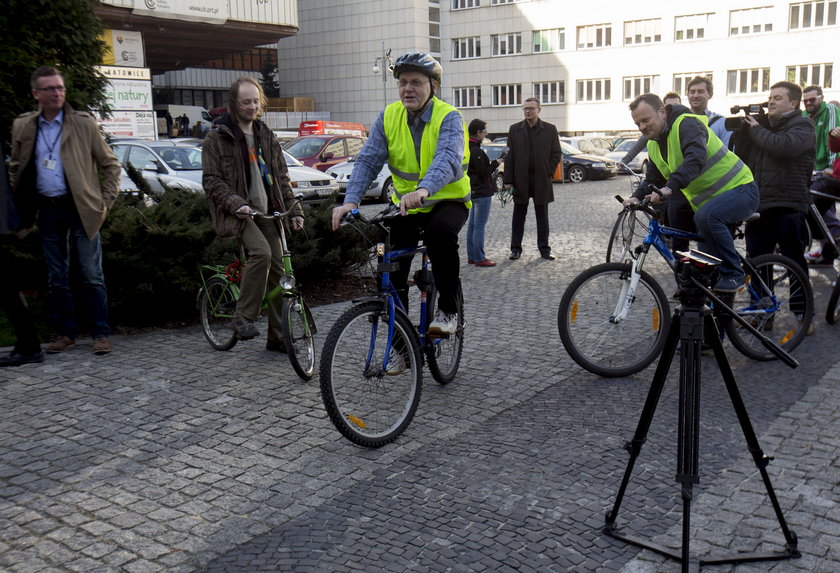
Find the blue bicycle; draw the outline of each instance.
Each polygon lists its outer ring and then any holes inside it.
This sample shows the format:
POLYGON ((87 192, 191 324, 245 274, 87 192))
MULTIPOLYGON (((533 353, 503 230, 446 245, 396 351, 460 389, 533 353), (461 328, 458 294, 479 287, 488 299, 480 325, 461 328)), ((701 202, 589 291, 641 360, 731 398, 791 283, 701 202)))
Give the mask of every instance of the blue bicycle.
POLYGON ((388 219, 399 215, 399 207, 391 206, 371 219, 367 219, 356 209, 346 215, 343 223, 353 226, 369 242, 367 229, 374 228, 380 240, 374 247, 377 259, 376 274, 379 286, 377 294, 354 301, 354 305, 339 317, 327 336, 320 361, 320 382, 322 399, 329 417, 341 434, 353 443, 368 447, 379 447, 395 440, 407 427, 415 415, 420 399, 422 384, 422 368, 425 356, 433 379, 445 385, 454 379, 460 364, 464 336, 463 299, 459 281, 456 333, 450 334, 428 332, 435 313, 437 294, 425 245, 395 250, 391 248, 388 219), (398 259, 421 254, 420 268, 413 274, 414 284, 420 292, 419 325, 415 328, 390 278, 390 273, 398 270, 398 259))
MULTIPOLYGON (((569 354, 580 366, 596 374, 610 377, 627 376, 640 371, 652 363, 661 353, 671 320, 668 300, 661 286, 642 268, 651 246, 675 269, 677 260, 664 240, 669 237, 700 241, 701 236, 660 225, 661 214, 645 202, 624 208, 631 213, 627 220, 635 221, 634 226, 640 221, 633 213, 641 211, 648 220, 647 232, 640 244, 629 249, 629 241, 622 242, 621 262, 609 262, 589 268, 574 279, 564 293, 558 311, 558 328, 562 343, 569 354)), ((806 273, 789 258, 776 254, 761 255, 749 260, 739 254, 746 277, 745 284, 735 294, 729 306, 736 315, 788 352, 797 347, 806 335, 814 315, 813 293, 806 273)), ((765 344, 737 320, 725 320, 723 325, 728 338, 740 352, 755 360, 770 360, 777 357, 765 344)), ((733 232, 742 237, 740 227, 733 232)))

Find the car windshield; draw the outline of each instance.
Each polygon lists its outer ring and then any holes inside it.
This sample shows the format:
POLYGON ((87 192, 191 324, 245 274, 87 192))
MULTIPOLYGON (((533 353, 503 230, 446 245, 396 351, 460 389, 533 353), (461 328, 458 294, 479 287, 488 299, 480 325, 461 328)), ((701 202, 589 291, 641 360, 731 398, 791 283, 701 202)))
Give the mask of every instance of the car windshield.
POLYGON ((316 156, 323 146, 324 142, 321 138, 302 138, 300 139, 294 140, 285 147, 286 151, 298 158, 316 156))
POLYGON ((487 155, 491 161, 499 159, 502 154, 506 148, 505 146, 489 145, 485 145, 480 147, 487 155))
POLYGON ((157 149, 160 156, 166 163, 171 168, 177 171, 192 170, 202 170, 202 152, 200 148, 184 147, 178 147, 157 149))
POLYGON ((300 161, 289 153, 285 151, 283 153, 286 162, 288 166, 305 166, 300 161))
POLYGON ((581 150, 565 142, 561 141, 560 142, 561 149, 564 154, 578 155, 583 153, 581 150))
POLYGON ((619 152, 626 152, 630 150, 634 146, 638 140, 624 140, 616 147, 614 151, 619 152))

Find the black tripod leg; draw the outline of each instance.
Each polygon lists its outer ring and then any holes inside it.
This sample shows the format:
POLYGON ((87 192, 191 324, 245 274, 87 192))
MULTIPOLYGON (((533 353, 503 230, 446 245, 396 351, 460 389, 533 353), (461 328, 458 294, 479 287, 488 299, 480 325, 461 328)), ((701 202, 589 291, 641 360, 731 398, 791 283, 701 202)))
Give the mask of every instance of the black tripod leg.
POLYGON ((673 359, 679 338, 680 328, 680 321, 679 316, 675 315, 670 327, 663 350, 644 405, 633 439, 624 445, 630 456, 613 508, 606 514, 605 519, 604 533, 609 534, 613 533, 615 528, 615 521, 629 481, 636 460, 645 441, 673 359))
POLYGON ((719 338, 710 334, 714 329, 712 321, 708 321, 706 329, 707 337, 713 348, 717 364, 723 378, 732 403, 737 416, 749 450, 760 473, 786 542, 785 550, 789 556, 798 557, 797 543, 797 535, 789 529, 768 474, 766 468, 772 458, 765 455, 760 446, 746 408, 719 338))

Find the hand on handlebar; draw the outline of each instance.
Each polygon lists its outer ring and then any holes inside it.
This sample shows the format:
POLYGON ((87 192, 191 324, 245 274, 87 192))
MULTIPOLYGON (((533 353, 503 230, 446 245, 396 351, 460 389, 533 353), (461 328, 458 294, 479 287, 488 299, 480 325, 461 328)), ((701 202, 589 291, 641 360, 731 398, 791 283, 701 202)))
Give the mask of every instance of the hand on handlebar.
POLYGON ((414 191, 407 194, 403 195, 400 201, 400 212, 403 216, 407 214, 408 210, 418 208, 422 206, 423 200, 429 196, 429 191, 424 188, 419 188, 414 191))
POLYGON ((249 218, 258 213, 258 212, 252 209, 247 205, 242 205, 235 213, 236 217, 240 219, 245 219, 249 218))
POLYGON ((341 224, 342 220, 347 213, 354 209, 357 209, 359 206, 354 203, 347 203, 333 209, 332 216, 332 229, 337 230, 341 224))
POLYGON ((304 218, 300 216, 290 218, 290 223, 291 229, 296 231, 304 229, 304 218))
POLYGON ((671 195, 673 190, 666 186, 659 189, 652 188, 654 192, 649 194, 644 197, 649 200, 651 204, 658 204, 663 201, 668 199, 671 195))

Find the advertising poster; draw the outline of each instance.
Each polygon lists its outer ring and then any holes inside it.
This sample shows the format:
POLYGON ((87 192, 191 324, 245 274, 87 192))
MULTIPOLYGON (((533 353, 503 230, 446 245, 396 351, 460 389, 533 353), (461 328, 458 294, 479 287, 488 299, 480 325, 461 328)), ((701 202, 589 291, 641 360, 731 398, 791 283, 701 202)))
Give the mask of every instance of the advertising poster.
POLYGON ((144 58, 144 51, 142 37, 142 33, 137 31, 132 31, 105 29, 101 38, 105 42, 108 49, 103 59, 103 64, 114 66, 137 67, 144 67, 145 63, 144 58))
POLYGON ((154 140, 157 136, 155 113, 152 111, 143 112, 133 111, 114 111, 109 118, 105 119, 99 116, 99 122, 105 132, 116 138, 122 138, 126 137, 147 139, 154 140))

